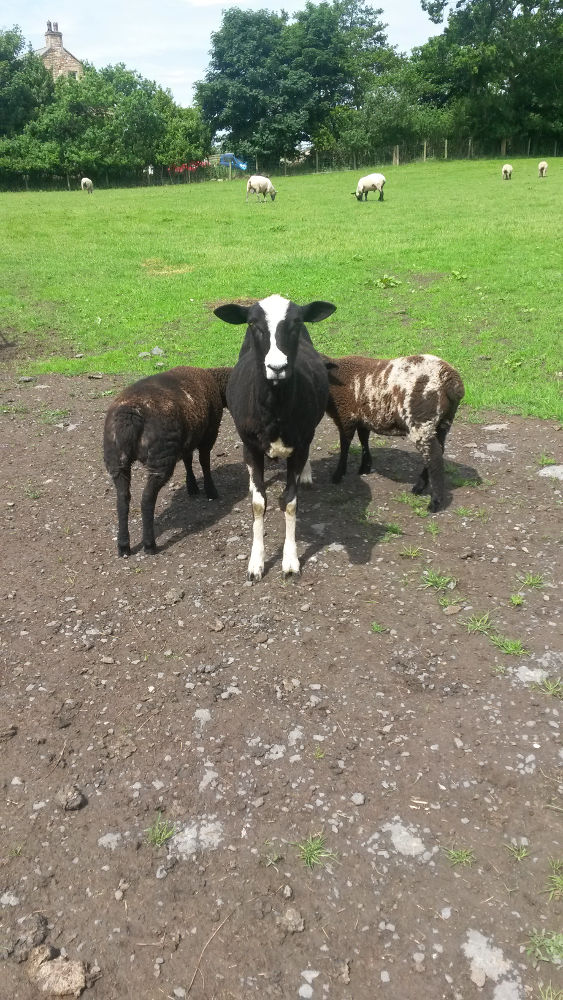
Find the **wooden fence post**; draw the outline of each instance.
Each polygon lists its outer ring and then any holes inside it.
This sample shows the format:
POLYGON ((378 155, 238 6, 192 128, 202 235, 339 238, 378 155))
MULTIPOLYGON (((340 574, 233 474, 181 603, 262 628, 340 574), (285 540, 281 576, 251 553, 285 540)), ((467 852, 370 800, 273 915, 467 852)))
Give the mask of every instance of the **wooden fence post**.
POLYGON ((444 159, 447 160, 448 156, 448 141, 447 137, 444 141, 444 159))
POLYGON ((506 155, 506 149, 507 141, 504 137, 501 141, 500 156, 505 157, 506 155))
POLYGON ((468 140, 468 158, 471 159, 472 157, 472 140, 471 136, 468 140))
POLYGON ((530 154, 531 142, 531 137, 528 137, 527 151, 527 155, 529 158, 530 154))
POLYGON ((393 165, 399 165, 399 146, 398 144, 393 147, 393 165))
POLYGON ((315 172, 318 173, 318 150, 315 149, 315 172))
POLYGON ((428 141, 424 140, 423 147, 423 162, 426 162, 427 156, 427 142, 428 141))
POLYGON ((555 140, 554 143, 554 152, 553 154, 555 158, 557 155, 557 151, 558 147, 557 140, 555 140))

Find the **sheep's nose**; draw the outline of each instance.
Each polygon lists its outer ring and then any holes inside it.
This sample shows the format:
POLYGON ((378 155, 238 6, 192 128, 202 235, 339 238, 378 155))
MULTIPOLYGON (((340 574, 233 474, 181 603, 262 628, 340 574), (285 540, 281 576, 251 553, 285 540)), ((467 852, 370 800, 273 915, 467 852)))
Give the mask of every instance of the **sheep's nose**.
POLYGON ((270 370, 277 374, 281 374, 283 372, 287 369, 287 361, 279 364, 274 364, 270 363, 268 366, 270 370))

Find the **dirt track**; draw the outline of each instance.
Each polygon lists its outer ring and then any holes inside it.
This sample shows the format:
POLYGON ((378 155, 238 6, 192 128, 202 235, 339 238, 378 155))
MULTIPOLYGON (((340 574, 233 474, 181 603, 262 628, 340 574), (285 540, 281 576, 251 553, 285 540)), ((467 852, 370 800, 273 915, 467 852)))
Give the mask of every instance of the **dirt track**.
POLYGON ((479 482, 454 488, 447 511, 426 519, 397 499, 413 483, 419 459, 400 441, 373 447, 375 473, 357 477, 355 455, 341 487, 330 484, 337 434, 325 419, 312 452, 315 485, 302 495, 297 528, 303 576, 286 584, 281 577, 282 515, 275 509, 281 468, 270 466, 266 578, 254 587, 244 582, 251 537, 247 480, 231 419, 226 414, 212 463, 220 501, 187 498, 180 465, 157 505, 157 557, 139 554, 141 470, 134 475, 131 559, 116 558, 114 492, 100 460, 105 393, 119 382, 43 376, 24 384, 8 371, 2 383, 2 605, 1 776, 4 798, 0 828, 0 995, 15 1000, 39 996, 27 977, 20 937, 29 929, 88 966, 91 1000, 159 1000, 162 996, 217 1000, 263 997, 363 1000, 379 997, 517 1000, 536 996, 539 982, 557 982, 562 970, 545 961, 536 969, 524 950, 534 930, 561 930, 561 899, 548 899, 549 860, 563 858, 559 735, 561 700, 538 686, 563 675, 560 607, 562 482, 538 475, 542 453, 563 461, 563 435, 555 423, 486 415, 483 425, 456 421, 446 449, 455 480, 479 482), (461 623, 487 610, 498 634, 520 641, 529 653, 511 657, 461 623), (329 858, 308 870, 296 845, 321 832, 329 858), (160 815, 176 832, 161 848, 149 845, 146 835, 160 815), (456 578, 454 589, 423 588, 425 568, 456 578), (474 864, 451 865, 446 849, 472 850, 474 864), (87 800, 78 810, 64 809, 73 784, 87 800), (542 574, 541 587, 523 587, 517 574, 542 574), (528 856, 517 862, 508 845, 528 846, 528 856), (400 554, 407 547, 421 548, 416 559, 400 554), (524 603, 511 607, 509 596, 519 591, 524 603))

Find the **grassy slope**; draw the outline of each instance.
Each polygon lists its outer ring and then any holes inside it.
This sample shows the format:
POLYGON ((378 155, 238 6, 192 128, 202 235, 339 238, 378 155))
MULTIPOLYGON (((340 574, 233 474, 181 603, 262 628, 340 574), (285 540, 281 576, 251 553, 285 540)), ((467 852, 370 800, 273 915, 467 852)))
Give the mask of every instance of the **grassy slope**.
POLYGON ((92 198, 80 192, 0 195, 5 237, 0 252, 3 283, 3 324, 26 334, 27 346, 39 358, 27 367, 31 371, 150 373, 155 360, 142 361, 137 354, 156 345, 166 350, 165 365, 233 363, 244 331, 221 323, 212 316, 209 306, 220 300, 261 297, 276 291, 301 302, 317 298, 333 300, 339 308, 335 316, 311 330, 317 346, 334 355, 356 353, 387 356, 423 350, 440 354, 461 369, 470 405, 505 408, 542 416, 561 414, 561 383, 555 375, 561 368, 561 236, 563 160, 551 160, 548 179, 539 181, 536 160, 516 160, 513 181, 500 180, 500 161, 430 163, 388 169, 384 204, 372 196, 360 205, 350 196, 357 177, 349 173, 278 179, 276 203, 244 203, 244 182, 94 192, 92 198), (386 273, 402 281, 397 287, 380 288, 376 281, 386 273))

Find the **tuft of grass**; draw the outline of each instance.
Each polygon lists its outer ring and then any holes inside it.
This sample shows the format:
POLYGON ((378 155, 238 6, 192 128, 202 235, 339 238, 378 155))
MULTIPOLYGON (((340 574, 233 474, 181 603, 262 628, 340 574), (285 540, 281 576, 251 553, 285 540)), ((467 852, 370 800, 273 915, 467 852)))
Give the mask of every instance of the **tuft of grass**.
POLYGON ((453 269, 451 273, 452 278, 458 281, 466 281, 468 276, 467 274, 458 269, 453 269))
POLYGON ((529 856, 529 850, 527 846, 523 845, 509 844, 505 844, 504 846, 510 854, 513 860, 517 861, 521 861, 525 859, 529 856))
POLYGON ((531 589, 540 589, 544 584, 544 578, 542 574, 535 574, 528 572, 529 573, 517 575, 517 579, 521 586, 531 589))
POLYGON ((32 500, 38 500, 42 495, 42 491, 39 489, 31 485, 27 485, 24 489, 24 495, 28 498, 32 500))
POLYGON ((61 422, 70 415, 70 409, 63 409, 47 410, 49 409, 42 411, 40 418, 43 423, 53 425, 61 422))
POLYGON ((434 537, 438 535, 440 531, 439 526, 435 521, 430 521, 426 526, 426 531, 434 537))
POLYGON ((336 860, 337 855, 326 847, 326 839, 324 833, 318 833, 310 836, 302 842, 292 845, 297 847, 300 859, 306 867, 311 869, 318 865, 324 865, 327 861, 336 860))
POLYGON ((392 538, 400 536, 403 534, 403 530, 399 524, 392 522, 383 525, 385 531, 382 540, 383 542, 390 541, 392 538))
POLYGON ((457 582, 453 576, 428 568, 423 571, 421 579, 421 589, 433 588, 439 591, 447 589, 454 589, 457 582))
POLYGON ((462 475, 453 463, 445 462, 445 470, 451 486, 455 488, 470 487, 476 487, 480 485, 481 481, 475 478, 468 478, 462 475))
POLYGON ((314 748, 313 756, 315 760, 322 760, 325 756, 325 750, 318 744, 314 748))
POLYGON ((392 287, 396 287, 402 284, 402 283, 399 279, 392 275, 384 274, 380 278, 376 279, 374 283, 377 287, 386 288, 392 287))
POLYGON ((29 412, 29 408, 23 404, 19 403, 13 404, 8 404, 0 406, 0 413, 4 415, 25 414, 29 412))
POLYGON ((549 901, 558 900, 563 897, 563 859, 549 859, 549 864, 551 873, 548 877, 546 888, 543 891, 548 894, 549 901))
POLYGON ((540 691, 548 695, 559 699, 563 699, 563 678, 545 678, 540 682, 533 685, 534 690, 540 691))
POLYGON ((460 605, 464 599, 461 595, 459 596, 450 596, 445 594, 438 598, 438 603, 440 607, 445 608, 456 606, 460 605))
POLYGON ((472 849, 451 847, 451 849, 443 848, 444 851, 452 867, 461 866, 470 866, 474 864, 476 860, 472 849))
POLYGON ((459 621, 464 626, 470 634, 477 633, 488 635, 493 627, 494 627, 489 614, 491 613, 487 612, 480 615, 478 614, 472 614, 466 619, 459 621))
POLYGON ((511 606, 515 607, 519 607, 524 603, 524 599, 521 593, 514 593, 510 595, 509 602, 511 606))
POLYGON ((548 984, 539 983, 538 988, 537 1000, 563 1000, 563 990, 555 989, 550 981, 548 984))
POLYGON ((556 464, 556 459, 544 453, 539 456, 538 462, 541 467, 545 467, 550 466, 556 464))
POLYGON ((533 958, 535 962, 543 961, 555 964, 559 964, 563 963, 563 932, 548 931, 544 928, 540 931, 533 930, 526 948, 526 953, 533 958))
POLYGON ((373 621, 370 627, 371 631, 376 634, 381 634, 390 630, 381 624, 373 621))
POLYGON ((488 520, 488 516, 486 510, 483 508, 460 506, 453 511, 460 517, 473 520, 478 518, 484 521, 488 520))
POLYGON ((430 501, 430 497, 425 497, 405 491, 401 491, 395 499, 396 501, 404 504, 410 507, 417 516, 425 518, 429 516, 428 505, 430 501))
POLYGON ((520 640, 513 640, 498 634, 489 634, 488 637, 493 645, 501 651, 508 655, 520 656, 529 654, 529 650, 525 648, 520 640))
POLYGON ((151 846, 160 847, 164 845, 175 833, 175 824, 163 818, 161 812, 159 811, 155 820, 151 826, 145 831, 147 835, 147 841, 151 846))
POLYGON ((421 548, 416 546, 407 546, 405 545, 399 553, 399 557, 414 559, 419 557, 421 553, 421 548))

